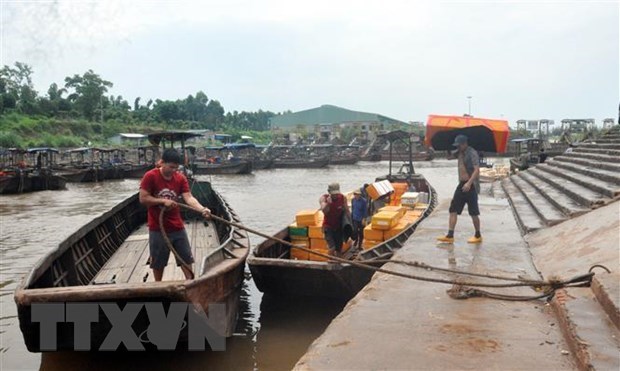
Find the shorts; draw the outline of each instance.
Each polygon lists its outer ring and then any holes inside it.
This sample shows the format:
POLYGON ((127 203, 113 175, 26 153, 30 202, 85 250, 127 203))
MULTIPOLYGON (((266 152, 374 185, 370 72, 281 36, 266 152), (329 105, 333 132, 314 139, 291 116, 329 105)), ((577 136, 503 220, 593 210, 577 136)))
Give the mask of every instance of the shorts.
POLYGON ((466 204, 467 204, 469 216, 476 216, 480 215, 479 207, 478 202, 478 195, 475 188, 473 184, 468 192, 463 192, 462 188, 465 182, 460 182, 455 191, 449 209, 449 213, 456 213, 460 216, 466 204))
MULTIPOLYGON (((153 269, 164 269, 168 262, 170 254, 170 250, 167 245, 160 231, 149 231, 150 267, 153 269)), ((188 237, 185 230, 181 230, 179 231, 166 233, 178 255, 183 259, 185 263, 190 264, 194 262, 188 237)), ((177 265, 181 267, 181 262, 175 257, 177 261, 177 265)))
POLYGON ((325 239, 327 243, 330 250, 334 250, 340 252, 342 248, 343 240, 343 234, 342 230, 335 230, 328 228, 323 228, 325 239))

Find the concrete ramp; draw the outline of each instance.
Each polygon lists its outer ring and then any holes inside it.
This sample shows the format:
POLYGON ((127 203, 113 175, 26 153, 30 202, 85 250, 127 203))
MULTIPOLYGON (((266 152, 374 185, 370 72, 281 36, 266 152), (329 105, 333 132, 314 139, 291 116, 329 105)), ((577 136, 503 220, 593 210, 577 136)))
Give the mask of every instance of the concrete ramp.
MULTIPOLYGON (((360 292, 312 345, 295 367, 302 370, 351 369, 361 370, 394 369, 444 370, 449 369, 500 369, 555 370, 576 368, 550 306, 543 301, 525 302, 510 302, 479 298, 456 300, 449 297, 446 292, 452 286, 411 280, 377 273, 369 285, 360 292)), ((446 232, 449 200, 443 201, 432 215, 424 221, 406 245, 395 255, 394 259, 425 262, 429 264, 479 273, 497 274, 527 278, 540 278, 531 260, 530 253, 510 210, 507 200, 481 194, 482 227, 484 242, 479 245, 468 245, 465 240, 474 233, 471 221, 465 211, 458 221, 455 245, 438 245, 434 239, 446 232)), ((435 274, 390 263, 385 268, 428 276, 450 278, 450 276, 435 274)), ((515 295, 536 295, 532 288, 488 290, 515 295)))

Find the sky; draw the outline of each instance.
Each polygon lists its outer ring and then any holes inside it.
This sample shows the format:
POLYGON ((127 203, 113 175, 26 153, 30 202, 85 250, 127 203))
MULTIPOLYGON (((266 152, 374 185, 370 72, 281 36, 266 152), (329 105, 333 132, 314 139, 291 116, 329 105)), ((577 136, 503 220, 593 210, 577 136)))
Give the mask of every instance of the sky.
POLYGON ((594 118, 599 122, 608 117, 618 119, 619 90, 619 1, 341 1, 337 0, 201 1, 62 1, 0 1, 0 64, 10 65, 19 60, 33 66, 35 89, 44 94, 52 81, 62 85, 65 77, 91 70, 115 84, 109 93, 122 96, 133 105, 133 99, 179 99, 203 90, 209 98, 219 100, 227 111, 244 110, 296 111, 331 104, 355 110, 377 113, 405 121, 425 121, 429 114, 468 114, 468 95, 471 99, 471 115, 507 119, 511 124, 518 119, 537 119, 594 118))

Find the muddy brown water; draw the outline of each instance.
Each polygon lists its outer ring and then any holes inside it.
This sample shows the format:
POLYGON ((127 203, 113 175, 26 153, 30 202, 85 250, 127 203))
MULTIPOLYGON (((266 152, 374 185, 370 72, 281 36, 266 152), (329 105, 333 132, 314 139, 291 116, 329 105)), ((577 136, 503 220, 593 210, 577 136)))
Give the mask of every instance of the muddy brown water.
MULTIPOLYGON (((101 353, 89 352, 29 353, 25 347, 17 319, 13 293, 17 285, 33 265, 47 252, 80 227, 138 190, 138 180, 121 180, 94 184, 69 184, 66 191, 50 191, 0 197, 0 365, 3 370, 24 369, 62 370, 83 369, 153 369, 180 370, 199 369, 270 370, 290 369, 304 353, 313 340, 318 337, 346 303, 334 301, 284 300, 265 296, 257 290, 248 272, 243 288, 239 319, 235 336, 228 340, 226 352, 101 353)), ((210 182, 228 200, 247 226, 271 234, 289 224, 298 209, 317 207, 320 194, 324 193, 329 182, 339 181, 343 190, 351 190, 388 172, 388 162, 372 163, 362 162, 353 166, 335 166, 325 169, 279 169, 258 171, 251 175, 200 177, 210 182)), ((454 184, 443 184, 442 176, 455 171, 455 163, 444 159, 416 164, 416 169, 427 177, 440 193, 453 188, 454 184)), ((253 246, 261 242, 262 238, 250 235, 253 246)))

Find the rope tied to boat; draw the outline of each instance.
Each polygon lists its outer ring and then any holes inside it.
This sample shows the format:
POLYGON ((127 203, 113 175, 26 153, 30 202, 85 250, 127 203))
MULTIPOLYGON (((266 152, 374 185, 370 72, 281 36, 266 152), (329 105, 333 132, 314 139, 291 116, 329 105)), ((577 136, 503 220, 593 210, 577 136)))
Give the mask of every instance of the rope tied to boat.
MULTIPOLYGON (((518 301, 528 301, 546 298, 550 300, 558 289, 570 287, 589 287, 595 273, 591 271, 597 267, 610 271, 606 267, 599 265, 593 266, 588 273, 565 280, 555 278, 547 280, 536 280, 477 273, 469 272, 446 268, 435 267, 422 262, 410 262, 398 260, 373 260, 368 263, 353 260, 349 260, 315 251, 279 238, 271 236, 243 225, 212 214, 210 218, 247 231, 262 237, 273 240, 291 248, 293 248, 328 259, 332 264, 348 264, 359 268, 415 280, 454 285, 447 292, 450 297, 456 299, 464 299, 476 297, 484 297, 501 300, 518 301), (458 276, 469 276, 512 282, 506 283, 494 283, 467 281, 456 279, 449 279, 426 277, 397 271, 374 266, 373 264, 388 262, 410 266, 417 268, 454 274, 458 276), (531 296, 507 295, 482 290, 478 287, 493 288, 505 288, 530 287, 541 294, 531 296)), ((179 207, 199 213, 201 212, 183 204, 178 204, 179 207)), ((160 213, 160 223, 162 215, 160 213)))

